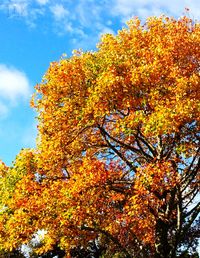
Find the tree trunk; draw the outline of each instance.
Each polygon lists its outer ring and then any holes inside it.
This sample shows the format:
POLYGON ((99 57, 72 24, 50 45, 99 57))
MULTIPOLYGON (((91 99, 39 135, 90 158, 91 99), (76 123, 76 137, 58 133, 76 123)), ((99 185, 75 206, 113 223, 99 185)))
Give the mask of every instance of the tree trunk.
POLYGON ((155 258, 169 258, 171 257, 171 253, 172 249, 169 243, 168 238, 168 234, 169 226, 165 222, 160 219, 159 219, 156 226, 156 237, 155 250, 156 248, 155 258))

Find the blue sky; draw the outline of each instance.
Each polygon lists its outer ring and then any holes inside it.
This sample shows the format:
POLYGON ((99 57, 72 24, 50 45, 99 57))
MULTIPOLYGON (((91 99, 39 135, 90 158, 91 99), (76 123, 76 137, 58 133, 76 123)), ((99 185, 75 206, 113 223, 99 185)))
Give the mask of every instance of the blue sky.
POLYGON ((31 96, 34 91, 34 85, 40 82, 50 63, 57 60, 65 53, 70 56, 73 49, 94 50, 97 43, 102 33, 115 33, 125 25, 125 22, 133 16, 138 16, 144 20, 148 16, 164 14, 171 16, 179 17, 183 15, 185 7, 190 8, 190 17, 199 20, 200 12, 200 5, 199 0, 169 0, 167 1, 155 0, 69 0, 0 0, 0 33, 1 37, 0 58, 0 158, 9 166, 21 148, 30 147, 34 147, 37 130, 37 126, 36 113, 29 106, 31 96))

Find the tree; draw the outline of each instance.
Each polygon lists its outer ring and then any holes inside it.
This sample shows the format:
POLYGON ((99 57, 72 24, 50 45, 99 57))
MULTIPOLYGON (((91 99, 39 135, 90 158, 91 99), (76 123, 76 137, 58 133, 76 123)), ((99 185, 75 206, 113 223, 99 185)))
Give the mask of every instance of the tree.
MULTIPOLYGON (((200 204, 198 200, 200 159, 199 153, 200 83, 200 25, 185 17, 178 20, 164 16, 149 18, 143 26, 137 18, 128 22, 128 27, 121 30, 116 36, 109 34, 103 36, 96 52, 88 52, 76 51, 72 57, 51 64, 41 84, 36 86, 37 93, 33 104, 38 110, 39 132, 37 149, 32 158, 34 165, 30 167, 29 162, 22 166, 28 171, 16 185, 13 195, 15 202, 11 202, 15 211, 12 216, 12 221, 19 220, 20 225, 13 234, 18 236, 18 243, 30 240, 34 232, 40 229, 47 230, 41 246, 36 252, 43 254, 58 246, 65 251, 67 257, 71 257, 73 252, 78 250, 87 251, 89 243, 96 241, 103 247, 102 257, 137 257, 172 258, 195 254, 199 232, 199 218, 200 204)), ((7 218, 7 238, 12 233, 7 218)), ((10 247, 14 246, 14 241, 10 241, 10 247)))
POLYGON ((25 256, 18 250, 14 250, 10 252, 0 252, 0 257, 3 258, 25 258, 25 256))

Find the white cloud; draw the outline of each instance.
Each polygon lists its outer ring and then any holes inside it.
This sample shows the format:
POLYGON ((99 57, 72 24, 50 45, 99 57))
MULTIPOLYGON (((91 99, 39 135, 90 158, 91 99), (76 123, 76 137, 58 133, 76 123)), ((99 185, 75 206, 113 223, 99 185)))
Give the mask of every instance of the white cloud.
POLYGON ((65 24, 64 28, 66 32, 73 33, 74 28, 73 27, 71 22, 69 22, 65 24))
POLYGON ((103 9, 105 14, 106 10, 105 6, 97 3, 97 2, 90 0, 79 0, 81 1, 77 1, 77 5, 75 6, 74 11, 76 16, 76 20, 82 25, 80 26, 86 27, 95 26, 95 23, 100 20, 101 20, 102 10, 103 12, 103 9))
POLYGON ((37 3, 41 5, 45 5, 50 1, 48 0, 36 0, 37 3))
POLYGON ((69 15, 69 11, 65 8, 64 8, 62 4, 57 4, 53 6, 50 8, 50 9, 54 16, 55 20, 59 21, 60 20, 64 19, 65 18, 69 15))
POLYGON ((114 7, 111 12, 113 16, 120 16, 122 21, 123 20, 127 20, 129 17, 137 15, 139 18, 144 19, 148 16, 164 14, 171 15, 178 17, 184 14, 185 10, 186 7, 190 9, 190 13, 193 17, 198 19, 199 17, 200 9, 199 0, 171 0, 167 1, 155 0, 136 0, 132 1, 128 0, 113 0, 113 5, 114 7))
POLYGON ((25 99, 29 97, 31 93, 30 87, 30 83, 25 73, 22 72, 13 67, 9 67, 3 64, 0 64, 0 98, 6 100, 11 101, 9 102, 15 104, 21 97, 25 99))
POLYGON ((6 8, 8 13, 8 17, 13 18, 11 17, 16 17, 21 16, 19 17, 24 17, 28 15, 28 1, 24 0, 13 0, 15 1, 10 1, 6 6, 5 4, 5 8, 6 8))
POLYGON ((42 0, 4 0, 0 5, 0 10, 3 10, 9 13, 9 17, 14 18, 21 17, 28 26, 32 28, 43 25, 39 23, 39 18, 41 17, 45 18, 46 23, 51 23, 47 26, 50 30, 52 29, 57 35, 61 36, 68 35, 71 40, 78 42, 83 39, 90 38, 95 38, 96 42, 101 33, 107 32, 104 28, 108 27, 108 33, 115 26, 115 22, 117 18, 117 24, 120 22, 124 22, 135 16, 137 16, 144 21, 148 16, 165 14, 171 16, 179 17, 184 14, 186 6, 190 9, 189 15, 194 19, 199 19, 200 15, 200 9, 199 0, 170 0, 166 1, 158 0, 98 0, 100 1, 92 0, 42 0), (49 18, 52 16, 53 19, 49 18))
POLYGON ((122 0, 115 0, 117 1, 113 1, 115 2, 114 7, 112 12, 117 15, 128 16, 134 11, 135 7, 135 3, 130 1, 122 0))
POLYGON ((115 32, 110 28, 105 26, 103 27, 102 28, 99 34, 99 38, 104 34, 115 34, 115 32))

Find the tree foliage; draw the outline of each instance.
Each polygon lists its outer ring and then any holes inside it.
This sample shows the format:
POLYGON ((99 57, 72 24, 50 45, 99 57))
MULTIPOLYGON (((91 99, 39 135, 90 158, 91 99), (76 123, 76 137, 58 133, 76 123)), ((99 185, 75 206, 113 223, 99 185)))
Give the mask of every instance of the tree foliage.
POLYGON ((90 244, 97 242, 102 248, 100 257, 147 257, 162 258, 184 257, 195 252, 200 231, 198 222, 199 218, 200 205, 198 201, 200 157, 200 136, 199 129, 200 107, 200 25, 185 17, 178 20, 164 16, 149 18, 143 26, 138 18, 129 21, 127 27, 118 32, 116 36, 109 34, 104 35, 98 45, 98 50, 94 52, 75 51, 73 56, 51 64, 41 83, 36 86, 36 94, 32 103, 38 111, 38 144, 36 150, 23 150, 12 167, 8 168, 2 164, 1 181, 2 189, 0 225, 0 245, 2 249, 12 249, 29 242, 38 230, 47 230, 45 235, 36 251, 39 255, 48 252, 57 246, 65 251, 66 257, 73 257, 73 252, 88 250, 90 244))

